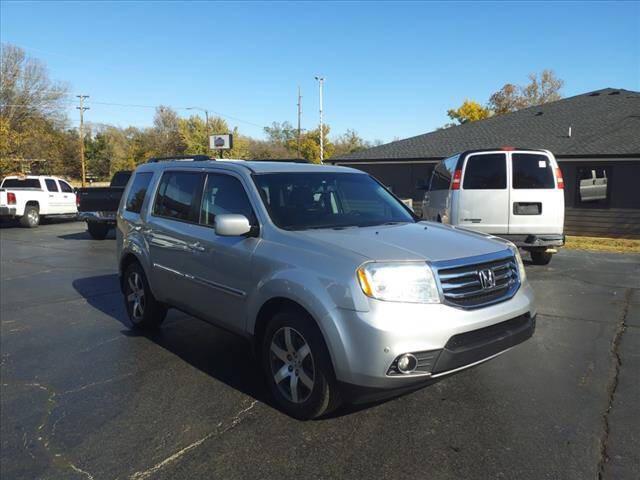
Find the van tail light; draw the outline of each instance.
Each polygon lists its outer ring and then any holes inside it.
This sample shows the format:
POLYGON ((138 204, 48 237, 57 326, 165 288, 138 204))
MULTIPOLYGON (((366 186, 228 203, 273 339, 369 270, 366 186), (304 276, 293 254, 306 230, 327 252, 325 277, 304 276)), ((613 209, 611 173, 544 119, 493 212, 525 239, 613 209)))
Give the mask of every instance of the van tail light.
POLYGON ((556 168, 556 172, 557 188, 560 189, 564 189, 564 182, 561 170, 560 168, 556 168))
POLYGON ((457 170, 454 172, 454 176, 453 176, 451 189, 454 190, 459 190, 461 181, 462 172, 461 170, 457 170))
POLYGON ((16 203, 16 198, 15 193, 11 192, 7 192, 7 204, 11 205, 15 205, 16 203))

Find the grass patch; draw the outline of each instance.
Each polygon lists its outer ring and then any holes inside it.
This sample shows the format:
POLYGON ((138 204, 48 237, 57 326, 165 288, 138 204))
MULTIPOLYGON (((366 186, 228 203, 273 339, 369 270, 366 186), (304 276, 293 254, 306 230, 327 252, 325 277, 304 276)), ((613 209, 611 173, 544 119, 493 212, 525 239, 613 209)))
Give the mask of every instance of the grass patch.
POLYGON ((611 238, 590 237, 576 236, 567 236, 566 241, 565 248, 571 249, 621 253, 640 253, 640 240, 611 238))

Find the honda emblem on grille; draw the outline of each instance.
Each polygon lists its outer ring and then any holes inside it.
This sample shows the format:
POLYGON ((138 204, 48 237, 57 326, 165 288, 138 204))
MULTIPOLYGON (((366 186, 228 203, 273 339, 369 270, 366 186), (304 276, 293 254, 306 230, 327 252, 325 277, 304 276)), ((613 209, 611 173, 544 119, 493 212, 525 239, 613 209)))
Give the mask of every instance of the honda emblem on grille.
POLYGON ((494 272, 492 269, 484 269, 478 271, 478 278, 483 289, 490 289, 496 287, 496 282, 494 272))

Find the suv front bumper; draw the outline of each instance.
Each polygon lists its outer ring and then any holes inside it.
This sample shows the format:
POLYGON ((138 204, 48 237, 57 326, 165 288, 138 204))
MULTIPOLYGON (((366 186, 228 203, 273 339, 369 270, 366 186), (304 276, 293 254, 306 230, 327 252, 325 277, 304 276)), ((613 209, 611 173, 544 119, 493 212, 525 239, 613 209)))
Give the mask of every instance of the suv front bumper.
POLYGON ((531 337, 535 329, 536 312, 533 303, 533 291, 526 281, 512 299, 487 307, 471 310, 466 310, 442 304, 408 304, 371 300, 369 312, 361 312, 339 309, 335 310, 339 338, 335 343, 329 335, 328 341, 337 378, 341 383, 376 389, 402 389, 409 388, 481 363, 502 353, 531 337), (413 373, 403 374, 393 369, 398 357, 411 352, 418 360, 418 367, 413 373))

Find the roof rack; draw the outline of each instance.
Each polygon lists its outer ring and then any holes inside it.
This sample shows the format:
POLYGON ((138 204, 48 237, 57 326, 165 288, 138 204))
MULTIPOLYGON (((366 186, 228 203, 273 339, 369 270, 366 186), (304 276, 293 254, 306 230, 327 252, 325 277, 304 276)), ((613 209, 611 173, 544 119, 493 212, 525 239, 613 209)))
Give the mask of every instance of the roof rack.
POLYGON ((206 155, 175 155, 177 156, 159 157, 154 157, 149 159, 146 163, 154 163, 166 161, 210 161, 214 159, 206 155))
POLYGON ((262 160, 260 161, 271 162, 276 162, 295 163, 310 163, 307 159, 301 158, 291 158, 289 159, 284 158, 280 159, 268 159, 262 160))

